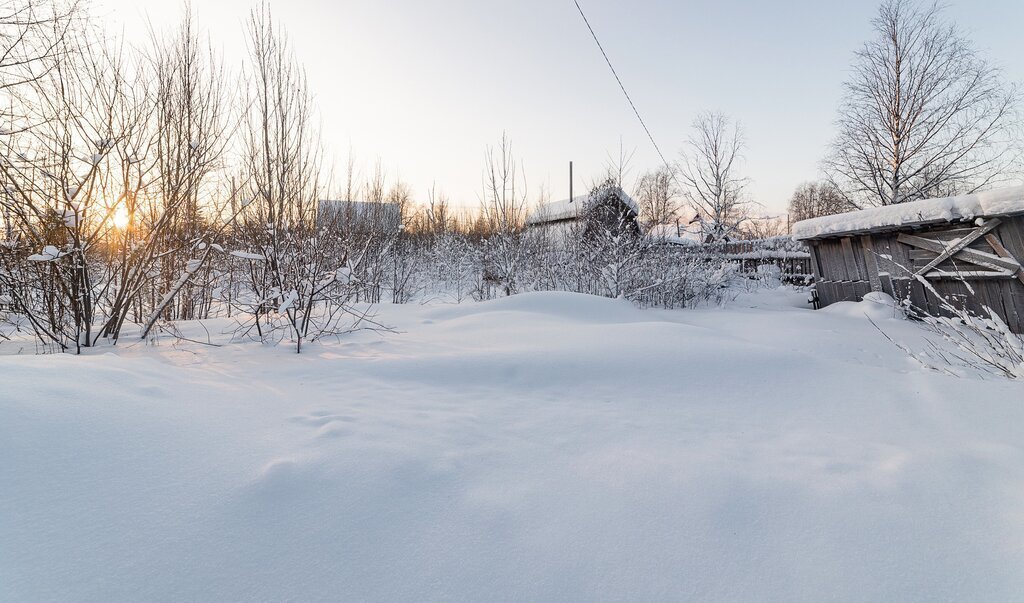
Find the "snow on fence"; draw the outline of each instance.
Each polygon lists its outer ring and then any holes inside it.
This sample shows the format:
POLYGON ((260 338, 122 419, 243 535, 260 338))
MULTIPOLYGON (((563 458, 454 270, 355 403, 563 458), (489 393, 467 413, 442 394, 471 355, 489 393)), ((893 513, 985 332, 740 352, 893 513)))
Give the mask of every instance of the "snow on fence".
POLYGON ((988 307, 1001 317, 1015 333, 1024 333, 1024 273, 1020 267, 1024 257, 1024 186, 974 195, 921 201, 807 220, 793 226, 794 237, 808 245, 817 294, 822 307, 841 301, 860 301, 868 292, 881 291, 906 302, 919 312, 935 316, 947 315, 944 302, 983 315, 988 307))
POLYGON ((696 252, 713 255, 735 265, 738 273, 751 278, 758 278, 768 274, 776 274, 782 282, 797 284, 808 284, 813 278, 811 267, 811 257, 804 245, 787 236, 764 239, 739 241, 691 247, 696 252))

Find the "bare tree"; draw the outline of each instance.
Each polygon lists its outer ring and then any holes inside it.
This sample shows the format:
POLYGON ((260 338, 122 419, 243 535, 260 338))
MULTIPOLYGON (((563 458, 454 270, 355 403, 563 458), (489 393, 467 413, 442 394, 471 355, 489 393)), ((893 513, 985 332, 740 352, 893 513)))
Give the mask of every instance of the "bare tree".
POLYGON ((960 30, 944 18, 942 4, 923 4, 918 0, 886 0, 872 23, 877 36, 856 53, 852 78, 847 82, 838 120, 839 131, 825 164, 827 174, 854 207, 880 206, 957 193, 968 193, 1016 176, 1020 157, 1018 126, 1019 89, 1004 82, 1001 72, 978 53, 960 30))
POLYGON ((349 203, 356 201, 360 193, 360 188, 357 182, 359 176, 356 170, 356 157, 354 151, 350 143, 346 167, 345 189, 342 200, 349 203))
POLYGON ((758 240, 769 239, 786 235, 788 231, 788 224, 785 216, 764 216, 754 217, 752 216, 743 224, 739 233, 741 239, 748 240, 758 240))
POLYGON ((111 258, 120 225, 115 217, 125 198, 141 189, 144 169, 128 160, 144 131, 150 110, 147 101, 149 86, 124 49, 89 26, 86 15, 74 15, 71 26, 53 22, 55 42, 40 66, 40 75, 31 78, 17 96, 18 110, 31 125, 9 136, 4 147, 5 160, 0 165, 6 193, 2 201, 6 216, 15 222, 20 244, 40 252, 25 257, 14 254, 11 262, 26 261, 39 267, 15 271, 23 277, 37 272, 37 280, 8 285, 17 292, 18 306, 41 338, 50 340, 63 349, 79 349, 95 344, 94 321, 105 318, 107 307, 104 303, 118 282, 111 258))
POLYGON ((62 2, 31 0, 1 0, 0 5, 0 89, 12 94, 20 87, 43 76, 58 63, 54 60, 66 47, 62 45, 72 25, 77 22, 74 18, 79 12, 78 1, 62 2))
POLYGON ((148 139, 124 157, 126 165, 145 160, 152 167, 152 189, 146 199, 137 194, 125 194, 124 203, 129 224, 123 230, 125 235, 123 274, 104 333, 115 339, 136 297, 151 283, 153 309, 143 324, 141 335, 144 339, 158 319, 190 319, 206 317, 212 303, 210 288, 204 285, 210 276, 209 260, 215 239, 225 226, 215 220, 228 208, 214 202, 210 192, 213 176, 222 166, 229 142, 230 104, 225 73, 209 43, 203 43, 195 27, 191 10, 187 8, 178 29, 166 37, 151 31, 152 47, 147 64, 154 74, 151 127, 148 139))
POLYGON ((520 175, 518 163, 513 153, 512 141, 504 132, 498 149, 488 147, 485 155, 483 215, 492 230, 496 232, 515 232, 521 229, 526 216, 527 198, 525 179, 520 175))
POLYGON ((680 192, 676 183, 676 177, 671 166, 666 166, 659 169, 646 172, 639 178, 636 189, 636 200, 640 207, 641 213, 640 218, 646 231, 656 226, 674 223, 678 218, 678 214, 681 207, 680 192))
POLYGON ((234 255, 249 266, 250 306, 251 321, 244 326, 246 334, 254 331, 261 340, 281 338, 282 328, 300 353, 304 342, 333 329, 343 305, 333 303, 335 293, 343 297, 352 267, 347 259, 329 251, 335 237, 317 227, 318 204, 323 187, 319 133, 314 122, 314 107, 303 70, 295 61, 285 34, 274 22, 267 4, 252 11, 248 29, 252 72, 249 76, 248 109, 244 139, 245 166, 249 203, 237 222, 244 250, 236 250, 234 255))
POLYGON ((679 174, 685 197, 697 212, 707 242, 719 242, 733 235, 747 218, 749 202, 744 193, 749 181, 740 174, 740 165, 745 145, 743 133, 739 125, 721 113, 703 113, 696 118, 692 127, 693 132, 685 146, 679 169, 679 174))
POLYGON ((635 148, 628 151, 625 147, 622 138, 620 137, 618 148, 614 154, 610 151, 606 152, 605 171, 604 178, 600 181, 593 183, 591 188, 596 188, 604 185, 610 180, 625 191, 629 189, 626 182, 631 176, 633 169, 632 165, 636 150, 635 148))
POLYGON ((442 191, 438 191, 436 185, 433 185, 428 192, 428 202, 425 215, 426 228, 429 233, 436 234, 441 234, 446 233, 453 229, 455 225, 455 220, 450 208, 450 202, 446 194, 442 191))
POLYGON ((507 296, 518 292, 520 273, 522 269, 527 238, 523 235, 523 227, 526 217, 527 197, 526 184, 519 171, 519 166, 513 154, 512 142, 507 134, 503 134, 499 148, 488 147, 485 157, 483 204, 481 214, 488 230, 484 248, 485 269, 488 277, 499 284, 507 296))
POLYGON ((844 195, 829 180, 819 182, 807 182, 798 186, 790 200, 788 210, 791 223, 822 216, 832 215, 856 209, 852 206, 844 195))

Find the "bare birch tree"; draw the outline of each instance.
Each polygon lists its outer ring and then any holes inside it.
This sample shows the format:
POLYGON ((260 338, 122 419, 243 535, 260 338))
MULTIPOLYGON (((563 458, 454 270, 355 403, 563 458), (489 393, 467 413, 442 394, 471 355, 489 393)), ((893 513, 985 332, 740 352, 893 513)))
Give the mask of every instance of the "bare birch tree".
POLYGON ((857 52, 838 118, 839 131, 825 164, 827 174, 854 207, 883 206, 930 197, 972 192, 1017 176, 1020 158, 1019 115, 1020 90, 1005 83, 1000 70, 980 55, 964 34, 944 17, 942 4, 923 4, 917 0, 886 0, 872 23, 876 36, 857 52))
POLYGON ((700 114, 693 122, 691 135, 685 145, 678 172, 685 197, 697 213, 707 242, 719 242, 734 234, 747 218, 749 202, 744 193, 749 180, 741 175, 741 165, 745 142, 740 126, 721 113, 708 113, 700 114))

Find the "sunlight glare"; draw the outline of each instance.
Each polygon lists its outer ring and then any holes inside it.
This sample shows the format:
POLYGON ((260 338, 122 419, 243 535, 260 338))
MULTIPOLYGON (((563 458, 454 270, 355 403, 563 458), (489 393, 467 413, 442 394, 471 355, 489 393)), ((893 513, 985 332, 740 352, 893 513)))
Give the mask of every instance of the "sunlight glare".
POLYGON ((120 204, 115 210, 112 219, 114 227, 119 230, 124 230, 129 226, 130 220, 130 216, 127 208, 120 204))

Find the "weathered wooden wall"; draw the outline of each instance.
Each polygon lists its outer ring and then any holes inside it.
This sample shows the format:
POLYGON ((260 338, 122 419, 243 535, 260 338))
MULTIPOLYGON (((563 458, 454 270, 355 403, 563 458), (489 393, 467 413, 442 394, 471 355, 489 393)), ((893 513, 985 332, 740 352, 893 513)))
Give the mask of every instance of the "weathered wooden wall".
MULTIPOLYGON (((941 301, 912 275, 937 258, 938 254, 901 242, 900 235, 913 235, 943 241, 961 238, 974 230, 976 226, 951 224, 943 227, 828 238, 807 241, 811 254, 811 265, 820 302, 823 307, 841 301, 859 301, 870 291, 882 291, 899 300, 909 300, 913 306, 931 314, 942 315, 941 301)), ((998 277, 980 276, 967 264, 947 261, 935 266, 937 270, 964 275, 974 274, 963 278, 932 278, 926 279, 941 296, 959 307, 964 306, 977 313, 987 306, 1000 315, 1015 332, 1024 334, 1024 283, 1019 275, 998 277)), ((1017 260, 1024 261, 1024 217, 1000 218, 1001 223, 989 233, 1017 260)), ((996 254, 993 244, 983 236, 967 247, 989 254, 996 254)))

